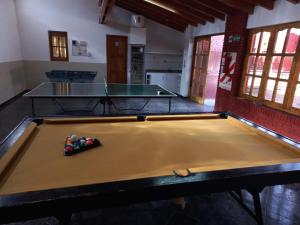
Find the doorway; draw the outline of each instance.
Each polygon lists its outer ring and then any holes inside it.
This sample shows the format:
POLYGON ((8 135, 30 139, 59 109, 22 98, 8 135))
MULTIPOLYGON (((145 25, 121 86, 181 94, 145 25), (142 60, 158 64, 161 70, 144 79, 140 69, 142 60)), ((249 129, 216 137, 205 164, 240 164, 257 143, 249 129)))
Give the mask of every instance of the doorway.
POLYGON ((127 36, 107 35, 107 79, 108 83, 127 83, 127 45, 128 39, 127 41, 127 36))
POLYGON ((131 84, 143 84, 144 82, 144 74, 145 76, 144 67, 144 54, 145 46, 143 45, 129 45, 129 63, 130 73, 129 75, 131 84))
POLYGON ((192 76, 190 90, 190 98, 194 101, 198 103, 207 105, 214 106, 218 82, 219 72, 222 54, 224 38, 224 35, 211 35, 213 36, 199 37, 195 38, 193 56, 193 61, 192 76))

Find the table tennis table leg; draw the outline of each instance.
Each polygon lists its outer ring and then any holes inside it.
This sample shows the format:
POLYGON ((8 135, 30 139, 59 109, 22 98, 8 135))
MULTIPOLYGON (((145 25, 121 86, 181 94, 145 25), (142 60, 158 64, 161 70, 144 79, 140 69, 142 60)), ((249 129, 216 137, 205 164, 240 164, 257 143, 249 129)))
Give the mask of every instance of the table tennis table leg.
POLYGON ((106 100, 104 100, 102 106, 103 104, 103 117, 105 115, 106 109, 106 100))
POLYGON ((171 98, 169 98, 169 114, 171 111, 171 98))
POLYGON ((117 109, 113 102, 110 98, 107 99, 108 107, 108 111, 109 115, 112 115, 111 106, 113 106, 117 111, 117 109))
POLYGON ((33 116, 37 115, 35 113, 34 101, 34 98, 31 98, 31 104, 32 116, 33 116))
POLYGON ((109 109, 109 115, 113 114, 111 112, 111 108, 112 102, 109 101, 108 103, 109 109))

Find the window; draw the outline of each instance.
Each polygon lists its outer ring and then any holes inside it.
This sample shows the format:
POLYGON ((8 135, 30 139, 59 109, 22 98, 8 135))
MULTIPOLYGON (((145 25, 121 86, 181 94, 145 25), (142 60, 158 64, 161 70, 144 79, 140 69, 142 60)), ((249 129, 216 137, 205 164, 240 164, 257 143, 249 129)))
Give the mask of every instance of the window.
POLYGON ((49 31, 49 40, 50 56, 52 61, 68 61, 68 43, 67 32, 51 31, 49 31))
POLYGON ((250 49, 250 53, 248 57, 248 65, 246 73, 246 85, 243 87, 245 88, 244 93, 251 96, 256 97, 258 97, 260 84, 261 84, 262 76, 264 69, 265 62, 266 58, 266 55, 270 37, 270 32, 264 31, 265 32, 260 32, 254 33, 252 37, 250 49))
POLYGON ((300 109, 300 73, 299 73, 297 82, 294 96, 292 106, 293 107, 297 109, 300 109))
POLYGON ((291 112, 300 114, 300 45, 299 41, 300 31, 300 23, 294 23, 292 24, 280 25, 272 27, 256 29, 250 31, 248 50, 245 61, 245 66, 243 76, 241 92, 241 96, 254 100, 259 101, 269 106, 291 112))

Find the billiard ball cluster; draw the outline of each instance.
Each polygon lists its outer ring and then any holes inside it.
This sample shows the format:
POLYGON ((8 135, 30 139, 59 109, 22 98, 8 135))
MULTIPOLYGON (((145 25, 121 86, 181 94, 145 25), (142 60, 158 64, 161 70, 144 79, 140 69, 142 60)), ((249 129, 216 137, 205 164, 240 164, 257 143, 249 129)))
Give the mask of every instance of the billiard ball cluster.
POLYGON ((68 137, 67 138, 65 143, 64 152, 65 155, 68 156, 84 151, 101 145, 99 140, 95 138, 83 137, 78 138, 77 135, 74 134, 68 137))

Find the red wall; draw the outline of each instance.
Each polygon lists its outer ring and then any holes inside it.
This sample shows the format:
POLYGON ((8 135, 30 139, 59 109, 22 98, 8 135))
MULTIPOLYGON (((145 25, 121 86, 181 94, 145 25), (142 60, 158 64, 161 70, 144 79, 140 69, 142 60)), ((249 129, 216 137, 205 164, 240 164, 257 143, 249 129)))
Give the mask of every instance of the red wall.
POLYGON ((247 46, 248 34, 246 27, 248 15, 243 13, 237 13, 234 15, 228 15, 226 23, 224 45, 224 52, 237 52, 236 67, 235 72, 232 78, 232 90, 228 91, 218 88, 217 92, 215 110, 218 111, 226 111, 231 112, 277 132, 283 135, 291 138, 300 141, 300 117, 296 116, 277 110, 256 103, 239 97, 239 95, 244 59, 247 46), (240 41, 229 43, 229 35, 240 35, 240 41))

